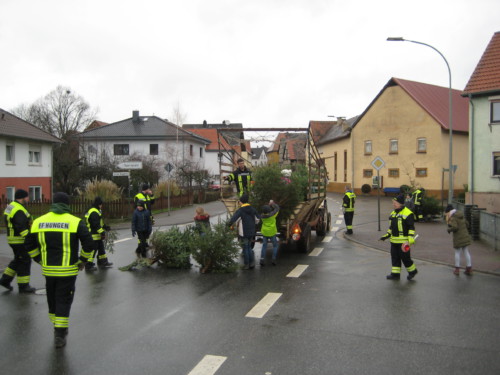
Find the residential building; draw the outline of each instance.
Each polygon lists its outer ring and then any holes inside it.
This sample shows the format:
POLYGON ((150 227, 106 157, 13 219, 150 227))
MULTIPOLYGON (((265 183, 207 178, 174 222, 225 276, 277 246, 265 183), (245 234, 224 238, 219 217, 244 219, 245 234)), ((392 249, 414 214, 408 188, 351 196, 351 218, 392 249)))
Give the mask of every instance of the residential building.
POLYGON ((8 112, 0 108, 0 149, 3 150, 0 154, 0 196, 4 196, 9 200, 13 200, 15 191, 20 188, 28 191, 30 199, 34 201, 52 197, 53 157, 53 146, 62 142, 61 140, 8 112))
POLYGON ((255 166, 266 166, 268 161, 266 153, 267 147, 263 146, 261 147, 253 148, 252 151, 253 156, 252 157, 252 165, 255 166))
POLYGON ((491 39, 468 82, 464 90, 463 95, 468 97, 470 102, 469 145, 470 162, 469 166, 468 187, 469 191, 466 195, 466 204, 474 204, 492 213, 500 213, 500 32, 496 32, 491 39))

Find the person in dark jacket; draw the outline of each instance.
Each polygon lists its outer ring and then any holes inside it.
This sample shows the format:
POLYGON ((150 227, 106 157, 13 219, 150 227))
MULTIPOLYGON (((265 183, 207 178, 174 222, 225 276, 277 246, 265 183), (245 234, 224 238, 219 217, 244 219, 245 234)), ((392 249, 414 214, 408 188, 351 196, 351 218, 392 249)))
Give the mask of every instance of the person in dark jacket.
POLYGON ((68 333, 70 310, 74 299, 76 279, 79 271, 83 269, 87 261, 91 258, 95 248, 95 243, 83 220, 70 213, 69 198, 67 194, 60 192, 54 194, 53 201, 50 212, 40 217, 33 222, 30 233, 26 239, 25 244, 30 256, 42 266, 42 273, 45 277, 49 317, 54 326, 55 346, 59 348, 66 345, 66 337, 68 333), (79 248, 80 242, 82 246, 81 252, 79 248))
POLYGON ((104 224, 102 212, 103 201, 101 197, 96 197, 93 202, 92 206, 85 215, 85 221, 95 243, 96 251, 93 255, 92 259, 86 264, 85 269, 88 271, 95 270, 95 264, 92 260, 97 256, 97 265, 101 268, 108 268, 112 267, 113 263, 109 262, 105 249, 104 242, 106 235, 106 231, 110 231, 110 227, 104 224))
POLYGON ((343 204, 342 204, 344 216, 344 220, 346 225, 346 230, 347 228, 346 234, 353 234, 352 225, 354 214, 355 208, 354 208, 356 196, 352 191, 351 186, 345 186, 345 194, 343 197, 343 204))
POLYGON ((145 207, 145 201, 139 200, 136 208, 133 215, 131 228, 133 238, 137 233, 138 239, 138 246, 136 250, 136 254, 140 259, 140 257, 147 258, 148 240, 150 235, 152 231, 152 226, 151 215, 149 211, 145 207))
POLYGON ((249 203, 249 198, 247 194, 243 194, 239 199, 240 207, 233 215, 228 223, 231 225, 241 218, 241 223, 243 231, 242 242, 244 261, 244 265, 243 269, 253 269, 255 266, 255 262, 254 253, 251 247, 251 242, 256 233, 256 223, 260 220, 260 216, 255 208, 251 207, 249 203))
POLYGON ((447 232, 449 233, 453 233, 453 246, 455 250, 455 267, 454 274, 459 276, 460 268, 461 253, 463 252, 466 260, 466 268, 464 273, 470 277, 472 274, 472 267, 471 256, 467 247, 471 244, 471 237, 467 228, 467 222, 462 212, 457 210, 450 204, 445 208, 446 217, 446 221, 448 225, 447 232))
POLYGON ((223 179, 230 182, 235 181, 237 190, 238 196, 242 197, 241 196, 250 192, 252 180, 251 171, 246 167, 243 159, 239 158, 237 161, 238 165, 237 169, 227 176, 224 176, 223 179))
POLYGON ((32 219, 30 214, 25 207, 29 200, 28 191, 19 188, 15 193, 14 199, 6 208, 4 212, 5 222, 7 230, 7 242, 12 249, 14 254, 14 258, 9 264, 0 278, 0 285, 10 290, 14 288, 10 285, 17 273, 17 278, 19 293, 33 293, 37 290, 29 284, 30 280, 31 258, 26 250, 24 243, 30 229, 32 219))

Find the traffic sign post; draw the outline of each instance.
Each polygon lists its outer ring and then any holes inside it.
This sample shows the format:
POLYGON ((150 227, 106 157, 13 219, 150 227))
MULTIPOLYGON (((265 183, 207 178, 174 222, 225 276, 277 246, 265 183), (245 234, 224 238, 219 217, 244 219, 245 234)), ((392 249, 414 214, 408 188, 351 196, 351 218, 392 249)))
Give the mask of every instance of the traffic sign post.
POLYGON ((170 163, 168 162, 165 166, 164 168, 167 172, 167 200, 168 204, 167 211, 167 215, 170 216, 170 185, 171 183, 170 178, 170 174, 174 168, 174 166, 170 163))
POLYGON ((380 169, 384 167, 385 166, 385 162, 384 161, 381 157, 377 156, 372 162, 371 164, 377 171, 377 177, 378 207, 378 231, 381 231, 380 212, 380 190, 381 186, 380 181, 380 172, 379 174, 380 169))

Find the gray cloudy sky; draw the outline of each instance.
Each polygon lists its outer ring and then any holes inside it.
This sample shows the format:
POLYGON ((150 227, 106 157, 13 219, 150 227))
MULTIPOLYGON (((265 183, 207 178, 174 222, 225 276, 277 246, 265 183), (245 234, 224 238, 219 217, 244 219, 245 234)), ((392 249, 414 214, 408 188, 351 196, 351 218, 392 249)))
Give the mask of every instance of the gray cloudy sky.
POLYGON ((231 121, 241 122, 246 126, 306 126, 309 120, 327 120, 329 115, 351 117, 362 112, 392 76, 448 87, 448 74, 443 59, 430 48, 410 43, 385 42, 388 36, 401 36, 433 45, 445 55, 451 67, 453 89, 463 89, 494 32, 500 31, 500 0, 424 0, 416 1, 394 0, 175 0, 0 0, 0 72, 1 76, 0 107, 9 110, 23 103, 30 103, 61 85, 68 86, 100 111, 98 117, 101 121, 114 122, 130 117, 133 110, 139 110, 141 114, 171 118, 174 107, 178 104, 190 123, 231 121))

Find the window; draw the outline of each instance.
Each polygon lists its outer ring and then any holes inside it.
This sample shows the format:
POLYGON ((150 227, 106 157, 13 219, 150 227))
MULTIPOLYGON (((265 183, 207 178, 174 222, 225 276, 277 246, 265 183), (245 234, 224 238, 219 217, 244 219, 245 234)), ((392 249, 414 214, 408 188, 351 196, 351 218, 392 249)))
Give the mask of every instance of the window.
POLYGON ((491 112, 490 117, 491 123, 500 123, 500 101, 496 102, 491 102, 491 112))
POLYGON ((202 158, 203 158, 203 149, 201 146, 199 149, 199 157, 202 158))
POLYGON ((416 177, 427 177, 427 168, 416 168, 416 177))
POLYGON ((190 156, 193 156, 193 145, 190 145, 190 156))
POLYGON ((363 172, 363 177, 366 178, 371 178, 373 175, 373 170, 371 169, 364 169, 363 172))
POLYGON ((6 163, 11 164, 13 164, 15 161, 14 144, 12 143, 7 143, 6 146, 6 163))
POLYGON ((494 152, 493 155, 493 176, 500 176, 500 152, 494 152))
POLYGON ((417 153, 426 153, 427 146, 426 142, 426 138, 418 138, 417 141, 417 153))
POLYGON ((29 164, 33 165, 37 165, 41 164, 41 146, 31 145, 29 147, 29 164))
POLYGON ((372 153, 372 141, 365 141, 364 144, 364 154, 367 155, 371 155, 372 153))
POLYGON ((29 199, 32 201, 40 201, 41 199, 41 186, 30 186, 29 189, 29 199))
POLYGON ((159 144, 150 144, 150 155, 158 155, 158 149, 159 151, 158 145, 159 144))
POLYGON ((15 187, 6 187, 6 196, 7 200, 12 201, 14 200, 15 196, 15 187))
POLYGON ((390 141, 390 148, 389 153, 392 154, 397 154, 398 152, 398 140, 392 139, 390 141))
POLYGON ((399 177, 399 169, 397 168, 389 168, 388 171, 388 177, 392 177, 396 178, 399 177))
POLYGON ((115 144, 114 147, 114 155, 129 155, 129 145, 127 144, 115 144))

